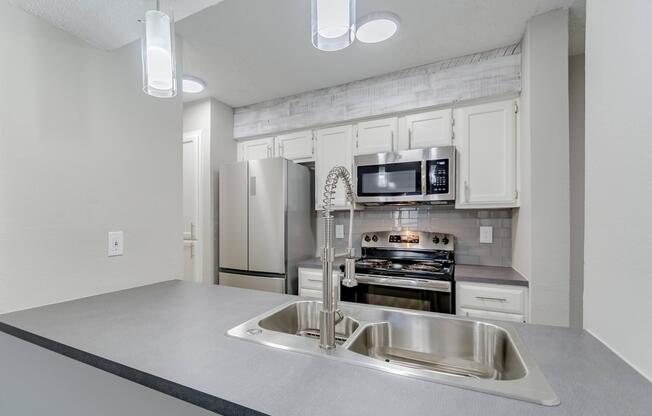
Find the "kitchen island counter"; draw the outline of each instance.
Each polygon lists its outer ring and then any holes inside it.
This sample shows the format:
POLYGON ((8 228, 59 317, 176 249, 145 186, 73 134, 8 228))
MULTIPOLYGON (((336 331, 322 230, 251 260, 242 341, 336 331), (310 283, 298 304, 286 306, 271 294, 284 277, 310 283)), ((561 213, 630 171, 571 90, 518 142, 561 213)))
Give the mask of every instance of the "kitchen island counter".
POLYGON ((513 326, 526 344, 562 403, 556 407, 548 407, 425 381, 398 376, 321 357, 285 351, 228 337, 226 331, 257 315, 294 298, 288 295, 175 281, 156 284, 8 314, 0 315, 0 331, 225 416, 256 414, 283 415, 502 415, 648 415, 652 404, 652 385, 605 346, 585 331, 545 326, 500 323, 513 326))

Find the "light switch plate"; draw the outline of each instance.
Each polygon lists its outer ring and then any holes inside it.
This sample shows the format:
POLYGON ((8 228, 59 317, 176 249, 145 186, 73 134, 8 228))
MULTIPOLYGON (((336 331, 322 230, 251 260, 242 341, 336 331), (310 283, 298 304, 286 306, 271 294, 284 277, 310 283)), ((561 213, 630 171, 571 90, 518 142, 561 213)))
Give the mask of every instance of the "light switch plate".
POLYGON ((343 239, 344 237, 344 225, 342 224, 336 224, 336 228, 335 232, 336 236, 336 239, 343 239))
POLYGON ((124 254, 124 236, 123 231, 108 232, 108 250, 107 254, 109 257, 116 256, 120 256, 124 254))
POLYGON ((481 226, 480 229, 480 243, 493 243, 493 227, 489 226, 481 226))

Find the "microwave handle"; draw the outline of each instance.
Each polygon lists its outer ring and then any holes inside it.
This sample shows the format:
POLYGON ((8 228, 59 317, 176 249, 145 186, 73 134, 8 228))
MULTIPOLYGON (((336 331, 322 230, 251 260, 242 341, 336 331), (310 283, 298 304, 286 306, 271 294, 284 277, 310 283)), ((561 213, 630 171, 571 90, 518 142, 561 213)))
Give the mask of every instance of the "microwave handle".
POLYGON ((421 190, 422 196, 428 195, 427 194, 428 189, 427 182, 428 175, 427 172, 427 161, 423 160, 422 159, 421 164, 422 164, 421 169, 422 176, 421 181, 422 188, 421 190))

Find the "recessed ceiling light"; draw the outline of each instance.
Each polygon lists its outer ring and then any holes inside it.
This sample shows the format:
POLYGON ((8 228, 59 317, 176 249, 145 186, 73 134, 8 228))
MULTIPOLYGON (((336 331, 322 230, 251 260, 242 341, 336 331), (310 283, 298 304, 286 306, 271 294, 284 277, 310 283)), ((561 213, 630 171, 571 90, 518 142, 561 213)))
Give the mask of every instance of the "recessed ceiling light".
POLYGON ((400 20, 396 14, 388 12, 374 12, 359 19, 357 25, 356 39, 364 43, 376 43, 384 41, 390 38, 398 31, 400 24, 400 20))
POLYGON ((206 86, 205 82, 199 78, 189 75, 184 75, 183 78, 182 88, 184 93, 188 93, 193 94, 203 92, 206 86))

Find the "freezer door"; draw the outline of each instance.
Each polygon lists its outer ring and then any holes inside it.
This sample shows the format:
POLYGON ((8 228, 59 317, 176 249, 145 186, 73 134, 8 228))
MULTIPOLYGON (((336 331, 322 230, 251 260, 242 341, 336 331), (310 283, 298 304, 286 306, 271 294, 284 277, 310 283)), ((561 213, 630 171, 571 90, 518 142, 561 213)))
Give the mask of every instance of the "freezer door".
POLYGON ((247 240, 248 218, 247 210, 248 204, 248 162, 242 162, 221 166, 219 174, 219 267, 224 268, 248 270, 248 244, 247 240))
POLYGON ((285 159, 278 158, 249 161, 249 271, 276 273, 285 273, 285 230, 287 191, 286 187, 287 163, 285 159))
POLYGON ((219 272, 219 284, 225 286, 237 287, 247 289, 259 290, 278 293, 285 293, 285 278, 281 277, 276 277, 260 276, 241 274, 223 272, 219 272))

